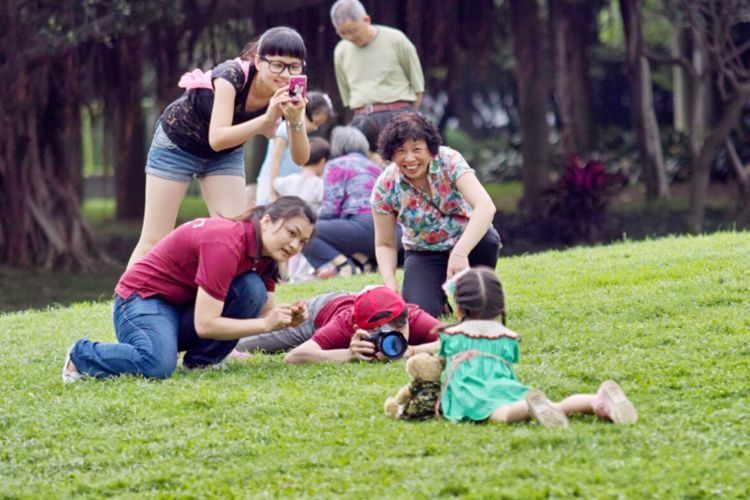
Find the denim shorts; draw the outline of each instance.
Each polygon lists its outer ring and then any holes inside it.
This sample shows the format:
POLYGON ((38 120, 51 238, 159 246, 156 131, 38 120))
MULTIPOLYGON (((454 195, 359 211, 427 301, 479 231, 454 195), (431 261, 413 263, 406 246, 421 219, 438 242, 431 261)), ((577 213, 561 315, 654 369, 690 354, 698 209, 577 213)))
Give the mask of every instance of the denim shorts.
POLYGON ((148 155, 145 173, 169 180, 188 183, 195 177, 199 178, 212 175, 227 175, 245 177, 245 172, 243 148, 240 147, 221 157, 208 159, 199 157, 184 151, 171 141, 159 123, 154 135, 148 155))

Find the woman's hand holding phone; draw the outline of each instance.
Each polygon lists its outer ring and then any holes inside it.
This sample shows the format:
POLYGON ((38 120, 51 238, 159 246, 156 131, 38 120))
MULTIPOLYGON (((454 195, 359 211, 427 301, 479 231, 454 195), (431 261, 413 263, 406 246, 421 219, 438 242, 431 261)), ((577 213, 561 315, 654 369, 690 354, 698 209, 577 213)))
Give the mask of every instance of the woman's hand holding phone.
POLYGON ((284 111, 285 102, 289 101, 288 89, 286 87, 282 87, 277 89, 269 101, 266 111, 264 115, 266 122, 266 124, 262 131, 263 135, 270 139, 275 137, 277 128, 281 117, 286 115, 284 111))

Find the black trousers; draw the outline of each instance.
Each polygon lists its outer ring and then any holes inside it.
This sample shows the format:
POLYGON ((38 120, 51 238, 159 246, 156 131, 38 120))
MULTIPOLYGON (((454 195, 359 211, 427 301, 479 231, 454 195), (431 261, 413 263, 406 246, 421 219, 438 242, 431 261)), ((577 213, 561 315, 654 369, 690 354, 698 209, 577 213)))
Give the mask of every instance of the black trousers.
MULTIPOLYGON (((446 281, 448 260, 450 255, 450 251, 418 251, 409 250, 405 251, 404 277, 402 291, 402 296, 406 302, 415 304, 436 318, 445 313, 444 307, 447 303, 447 299, 442 289, 442 284, 446 281)), ((490 228, 468 256, 470 267, 485 266, 495 269, 501 244, 499 235, 494 228, 490 228)))

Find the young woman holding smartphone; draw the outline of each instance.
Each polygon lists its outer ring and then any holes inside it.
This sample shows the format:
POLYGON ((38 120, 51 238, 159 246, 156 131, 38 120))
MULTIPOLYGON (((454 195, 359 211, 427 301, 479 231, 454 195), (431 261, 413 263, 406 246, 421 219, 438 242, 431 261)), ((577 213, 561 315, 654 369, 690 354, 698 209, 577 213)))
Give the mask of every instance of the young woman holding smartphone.
POLYGON ((146 168, 146 197, 144 221, 139 241, 127 266, 132 266, 174 228, 181 202, 192 178, 197 177, 210 214, 231 217, 241 214, 247 207, 245 188, 245 170, 242 146, 250 137, 261 134, 272 138, 283 115, 289 127, 289 140, 291 155, 297 163, 304 164, 309 154, 309 142, 302 117, 307 103, 305 99, 293 101, 289 95, 288 84, 290 76, 304 74, 306 51, 301 35, 287 26, 268 29, 257 41, 250 43, 239 57, 220 64, 208 72, 196 70, 183 76, 180 85, 188 90, 167 107, 159 120, 148 156, 146 168))

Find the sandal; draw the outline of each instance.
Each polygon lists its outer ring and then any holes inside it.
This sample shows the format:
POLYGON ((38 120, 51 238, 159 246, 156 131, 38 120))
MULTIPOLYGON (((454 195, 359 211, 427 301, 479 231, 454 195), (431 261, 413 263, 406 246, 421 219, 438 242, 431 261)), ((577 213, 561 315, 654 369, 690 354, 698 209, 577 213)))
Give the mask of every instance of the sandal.
POLYGON ((633 424, 637 422, 638 416, 637 411, 634 406, 617 383, 611 380, 607 380, 601 384, 597 392, 593 407, 595 414, 601 418, 611 421, 616 424, 633 424))
POLYGON ((529 415, 542 426, 547 427, 560 427, 565 428, 569 427, 569 422, 567 417, 564 412, 553 406, 544 393, 537 389, 530 389, 526 394, 524 398, 528 407, 529 415))
POLYGON ((327 279, 339 276, 342 277, 350 277, 350 276, 362 273, 362 270, 350 259, 348 259, 337 266, 329 262, 320 267, 315 274, 320 279, 327 279), (347 275, 344 271, 348 267, 350 271, 347 275))

